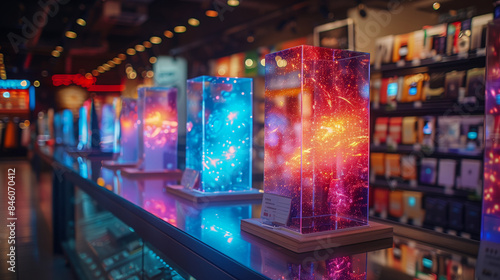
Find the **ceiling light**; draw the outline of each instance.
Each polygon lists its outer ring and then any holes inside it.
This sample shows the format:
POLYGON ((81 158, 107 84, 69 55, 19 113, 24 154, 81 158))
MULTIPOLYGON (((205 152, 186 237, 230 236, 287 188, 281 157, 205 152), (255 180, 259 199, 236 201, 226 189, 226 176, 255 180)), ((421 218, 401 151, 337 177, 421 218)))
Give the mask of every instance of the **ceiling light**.
POLYGON ((157 62, 157 58, 153 56, 149 58, 149 61, 152 65, 153 64, 157 62))
POLYGON ((104 67, 103 66, 99 66, 98 68, 97 66, 97 71, 100 73, 104 73, 105 71, 104 67))
POLYGON ((159 37, 157 36, 153 36, 150 38, 150 42, 154 44, 160 44, 162 41, 163 40, 159 37))
POLYGON ((85 78, 90 79, 92 78, 92 74, 90 73, 86 73, 85 76, 85 78))
POLYGON ((115 63, 111 60, 110 60, 106 63, 112 67, 116 66, 115 65, 115 63))
POLYGON ((247 42, 249 43, 253 43, 255 39, 254 36, 251 35, 247 37, 247 42))
POLYGON ((71 31, 66 31, 65 36, 68 38, 73 39, 77 37, 77 34, 75 32, 71 31))
POLYGON ((434 2, 432 6, 434 10, 438 10, 441 6, 439 2, 434 2))
POLYGON ((53 50, 51 53, 52 56, 55 57, 59 57, 60 56, 60 52, 56 50, 53 50))
POLYGON ((216 17, 218 16, 218 12, 214 10, 208 10, 205 12, 206 16, 211 17, 216 17))
POLYGON ((227 3, 230 7, 231 6, 235 7, 239 5, 240 4, 238 0, 228 0, 227 3))
POLYGON ((98 76, 99 74, 99 72, 98 71, 94 69, 93 71, 92 69, 92 75, 94 76, 98 76))
POLYGON ((114 57, 116 58, 112 58, 114 59, 112 60, 114 64, 118 65, 121 64, 121 59, 118 58, 118 57, 114 57))
POLYGON ((146 48, 142 45, 139 44, 135 46, 135 50, 139 52, 143 52, 145 49, 146 48))
POLYGON ((144 41, 143 44, 145 48, 151 48, 152 47, 152 43, 148 41, 144 41))
POLYGON ((56 50, 59 52, 61 52, 65 49, 61 46, 56 46, 55 49, 56 50))
POLYGON ((135 49, 131 48, 127 49, 126 53, 131 56, 135 55, 136 53, 135 49))
POLYGON ((103 64, 102 66, 105 71, 109 71, 111 67, 109 67, 111 66, 107 64, 103 64))
POLYGON ((146 77, 148 78, 152 78, 154 76, 154 72, 151 70, 150 70, 146 72, 146 77))
POLYGON ((191 18, 188 20, 188 24, 195 27, 198 26, 199 26, 200 22, 198 19, 194 18, 191 18))
POLYGON ((35 87, 39 87, 40 86, 40 82, 37 80, 36 79, 33 83, 33 84, 35 87))
POLYGON ((186 27, 184 26, 177 26, 174 28, 174 32, 179 33, 184 33, 186 31, 186 27))
POLYGON ((121 60, 125 60, 126 59, 126 55, 121 53, 120 55, 119 53, 117 57, 121 60))
POLYGON ((164 33, 164 36, 168 38, 172 38, 174 35, 174 33, 168 30, 167 29, 164 33))
POLYGON ((80 18, 79 17, 76 21, 77 24, 81 26, 85 26, 86 25, 86 21, 84 19, 80 18))

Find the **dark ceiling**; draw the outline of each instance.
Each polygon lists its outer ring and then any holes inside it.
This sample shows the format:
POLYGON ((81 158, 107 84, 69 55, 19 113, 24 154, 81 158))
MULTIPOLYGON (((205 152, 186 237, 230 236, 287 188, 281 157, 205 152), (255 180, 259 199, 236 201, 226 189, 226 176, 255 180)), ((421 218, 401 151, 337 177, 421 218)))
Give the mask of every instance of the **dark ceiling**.
MULTIPOLYGON (((0 21, 0 52, 4 54, 7 76, 11 78, 28 75, 36 78, 43 72, 48 75, 55 73, 87 73, 121 53, 125 53, 126 49, 150 40, 151 36, 159 36, 164 41, 137 55, 127 58, 127 62, 147 69, 149 57, 161 54, 182 55, 192 61, 202 61, 249 49, 310 34, 314 26, 337 19, 345 19, 347 9, 358 6, 362 0, 340 0, 335 1, 319 0, 286 1, 282 0, 241 0, 238 7, 229 7, 226 0, 25 0, 21 1, 4 1, 0 21), (173 38, 166 38, 163 34, 165 30, 171 30, 179 24, 188 27, 184 34, 175 34, 173 38), (58 46, 65 48, 57 59, 50 54, 58 46), (205 16, 206 10, 218 10, 220 15, 213 18, 205 16), (196 27, 189 26, 186 21, 190 18, 199 19, 200 25, 196 27), (78 33, 75 39, 66 38, 64 33, 69 30, 78 33), (80 26, 75 22, 79 17, 86 21, 86 26, 80 26), (246 40, 250 35, 256 38, 251 44, 246 40)), ((444 2, 441 11, 464 8, 473 4, 466 0, 444 2)), ((369 7, 386 8, 389 0, 363 0, 363 4, 369 7)), ((491 9, 491 1, 481 0, 480 10, 491 9)), ((430 2, 419 9, 431 9, 432 1, 413 1, 416 2, 430 2)), ((109 77, 120 75, 110 73, 103 74, 109 77)))

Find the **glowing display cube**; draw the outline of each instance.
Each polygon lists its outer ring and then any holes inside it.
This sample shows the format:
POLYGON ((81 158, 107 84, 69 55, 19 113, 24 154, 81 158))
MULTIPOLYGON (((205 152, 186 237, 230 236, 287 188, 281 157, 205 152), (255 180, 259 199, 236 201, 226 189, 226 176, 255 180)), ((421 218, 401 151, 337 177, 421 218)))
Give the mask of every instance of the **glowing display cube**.
POLYGON ((177 91, 175 88, 161 87, 144 87, 138 89, 138 100, 139 104, 138 108, 139 124, 140 125, 139 132, 139 154, 141 163, 140 169, 146 171, 152 171, 170 169, 168 170, 177 169, 177 150, 178 132, 177 109, 176 103, 177 95, 177 91))
POLYGON ((286 227, 301 233, 319 232, 368 225, 369 99, 369 76, 370 54, 308 46, 299 46, 266 55, 265 132, 264 191, 292 198, 291 213, 286 227))
POLYGON ((138 121, 138 108, 137 99, 127 98, 122 98, 121 106, 120 119, 120 147, 121 145, 120 154, 118 160, 120 162, 129 163, 133 163, 138 161, 138 143, 139 138, 138 121))
POLYGON ((252 94, 252 78, 229 78, 202 76, 187 81, 187 119, 186 154, 186 167, 200 171, 200 178, 199 191, 207 192, 234 191, 250 190, 252 185, 252 94))
POLYGON ((112 104, 103 104, 102 107, 100 126, 100 132, 101 140, 100 144, 101 146, 101 150, 106 151, 112 151, 114 143, 115 115, 115 110, 112 104))

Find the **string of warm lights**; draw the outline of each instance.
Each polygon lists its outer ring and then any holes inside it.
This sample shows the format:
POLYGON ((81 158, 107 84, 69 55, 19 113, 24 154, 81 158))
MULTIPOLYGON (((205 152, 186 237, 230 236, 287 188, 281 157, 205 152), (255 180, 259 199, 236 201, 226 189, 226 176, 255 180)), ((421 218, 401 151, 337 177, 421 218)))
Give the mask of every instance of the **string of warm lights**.
POLYGON ((6 80, 7 79, 5 67, 4 60, 4 56, 1 52, 0 55, 0 77, 2 80, 6 80))
MULTIPOLYGON (((162 43, 162 38, 158 36, 153 36, 148 40, 127 49, 126 48, 125 54, 119 54, 117 57, 113 58, 106 63, 97 67, 97 68, 86 74, 90 75, 97 76, 110 70, 127 58, 126 55, 131 57, 150 48, 154 45, 158 45, 162 43), (114 63, 113 66, 110 62, 114 63)), ((187 27, 184 25, 178 25, 173 28, 173 31, 169 30, 165 30, 163 34, 168 40, 174 37, 175 33, 179 34, 187 32, 187 27)), ((127 77, 130 79, 136 79, 137 74, 130 64, 127 64, 126 71, 127 77)), ((192 17, 187 20, 188 26, 196 27, 200 25, 200 20, 196 18, 192 17)), ((218 17, 219 13, 213 9, 208 9, 204 12, 207 17, 214 18, 218 17)), ((228 0, 227 3, 228 6, 236 7, 240 4, 238 0, 228 0)), ((155 74, 150 70, 143 73, 143 77, 151 77, 155 74)), ((151 64, 155 64, 157 61, 157 57, 153 56, 148 59, 151 64)))

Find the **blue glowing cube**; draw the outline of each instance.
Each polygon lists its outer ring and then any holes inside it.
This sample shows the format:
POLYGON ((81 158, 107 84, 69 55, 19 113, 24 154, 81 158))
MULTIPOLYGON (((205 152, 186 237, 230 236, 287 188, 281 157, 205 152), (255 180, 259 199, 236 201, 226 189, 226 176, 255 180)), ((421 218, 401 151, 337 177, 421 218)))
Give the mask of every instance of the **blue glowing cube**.
POLYGON ((200 171, 200 182, 198 190, 204 192, 235 191, 250 190, 252 186, 252 96, 252 78, 233 78, 202 76, 187 81, 187 112, 186 155, 186 167, 200 171))

